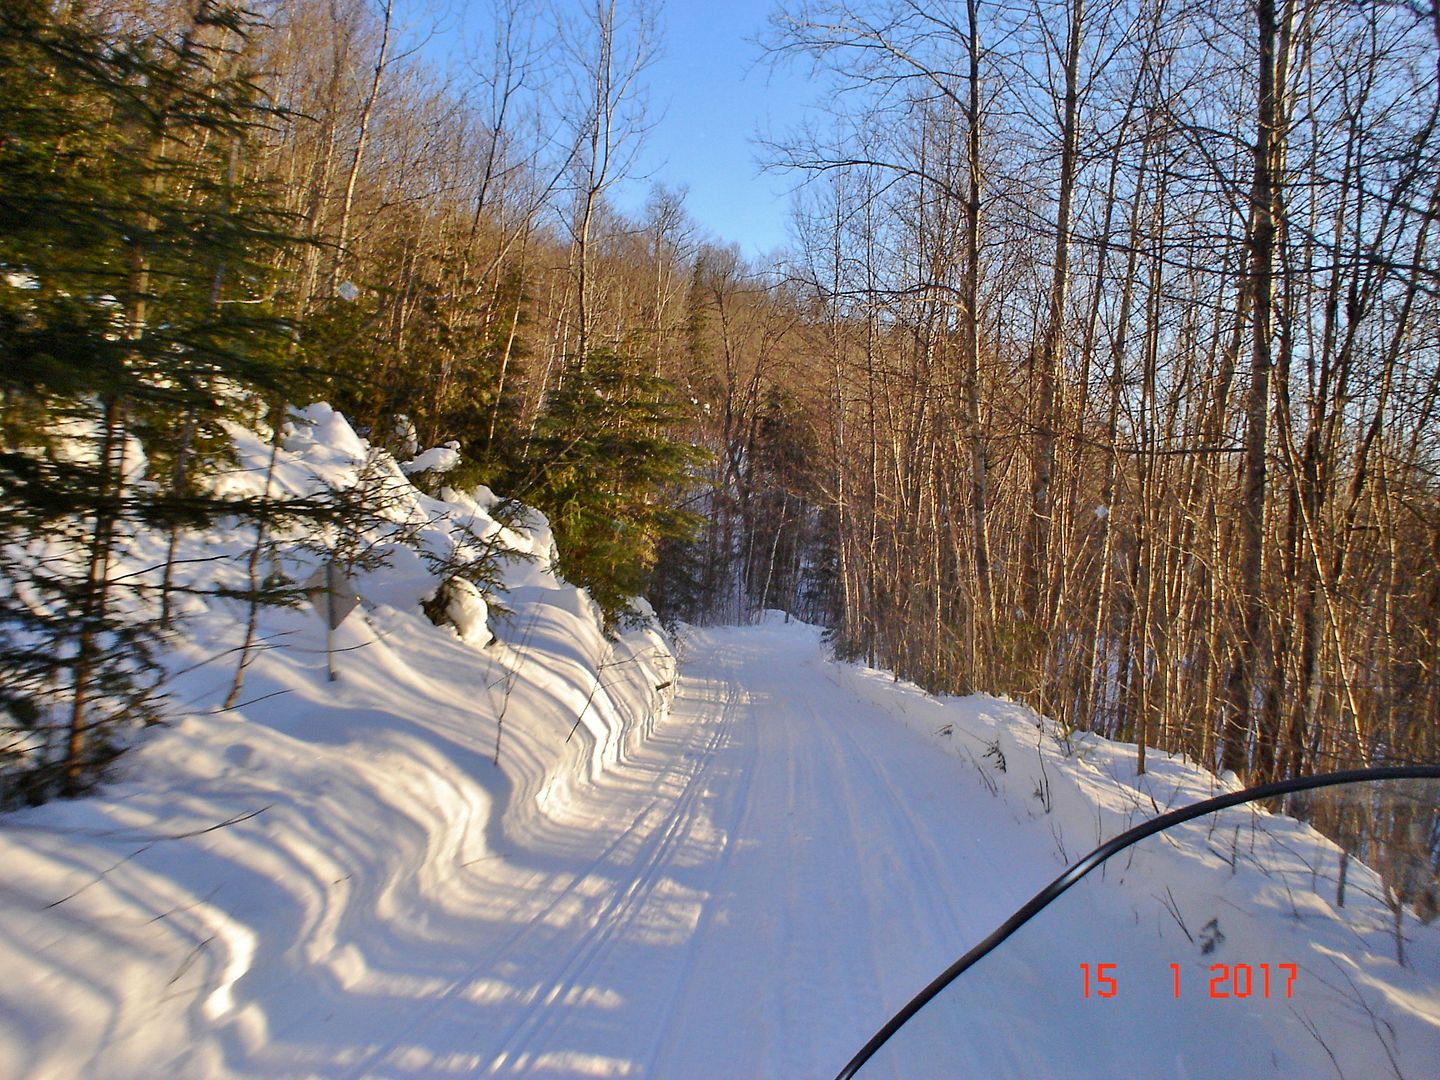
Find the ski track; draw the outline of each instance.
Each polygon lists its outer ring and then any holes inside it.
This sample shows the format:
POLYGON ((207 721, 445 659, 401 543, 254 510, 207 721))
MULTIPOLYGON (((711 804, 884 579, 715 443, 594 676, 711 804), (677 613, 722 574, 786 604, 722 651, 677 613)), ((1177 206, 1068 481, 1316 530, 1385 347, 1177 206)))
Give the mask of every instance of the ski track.
POLYGON ((562 1011, 552 1008, 557 1001, 568 1001, 571 992, 582 987, 584 978, 609 951, 622 946, 625 932, 638 918, 670 868, 670 860, 690 836, 701 794, 705 790, 702 781, 726 730, 723 724, 711 724, 713 731, 698 754, 702 766, 690 776, 673 809, 644 846, 632 879, 618 888, 592 920, 590 931, 567 952, 548 990, 505 1035, 488 1073, 501 1074, 511 1063, 516 1071, 523 1071, 535 1052, 547 1045, 545 1037, 565 1022, 562 1011))
POLYGON ((596 813, 629 821, 595 857, 569 875, 552 875, 543 884, 560 886, 538 911, 517 916, 525 921, 499 941, 481 949, 477 962, 438 997, 425 1002, 405 1025, 368 1054, 363 1063, 345 1073, 349 1078, 376 1075, 376 1069, 397 1069, 396 1052, 425 1032, 448 1025, 472 1028, 473 1003, 462 999, 464 993, 484 978, 512 970, 523 971, 536 988, 521 999, 520 1019, 509 1022, 497 1048, 481 1056, 492 1060, 489 1071, 495 1074, 531 1040, 530 1032, 542 1029, 546 1012, 552 1011, 583 974, 589 959, 630 920, 653 888, 667 852, 684 829, 698 788, 695 782, 724 730, 679 729, 685 740, 653 787, 660 789, 683 777, 684 788, 676 798, 654 794, 633 807, 610 805, 598 808, 596 813), (589 900, 576 940, 574 927, 558 928, 549 918, 563 906, 603 883, 607 889, 589 900), (700 768, 684 777, 687 765, 698 761, 700 768), (705 745, 696 750, 695 743, 704 739, 705 745))
MULTIPOLYGON (((651 800, 629 825, 611 841, 598 856, 560 888, 546 904, 500 944, 485 952, 479 962, 449 985, 443 993, 422 1006, 409 1023, 368 1055, 362 1064, 345 1074, 349 1078, 368 1076, 378 1063, 382 1062, 408 1039, 412 1039, 441 1020, 451 1001, 489 972, 510 963, 523 952, 526 942, 543 934, 549 916, 574 897, 583 884, 602 867, 606 866, 621 848, 644 832, 643 826, 663 800, 657 797, 651 800)), ((602 911, 589 920, 594 927, 605 915, 602 911)))
MULTIPOLYGON (((647 1064, 646 1074, 656 1075, 662 1056, 666 1032, 671 1030, 677 1018, 687 1015, 681 1003, 689 1001, 699 948, 691 948, 686 951, 683 963, 676 975, 667 1005, 657 1019, 654 1034, 643 1056, 647 1064)), ((739 784, 731 788, 728 797, 731 808, 724 818, 737 826, 728 837, 712 877, 712 896, 715 882, 723 880, 735 848, 734 837, 748 832, 754 809, 749 796, 755 770, 757 754, 754 740, 744 743, 746 761, 740 773, 739 784)), ((694 938, 704 941, 715 918, 714 904, 707 904, 703 910, 694 938)), ((733 730, 734 722, 732 717, 725 725, 733 730)))
MULTIPOLYGON (((968 766, 944 754, 844 685, 821 655, 818 635, 787 626, 693 630, 672 709, 629 758, 555 807, 551 830, 523 839, 474 871, 503 907, 473 924, 473 942, 438 992, 376 1015, 367 1044, 329 1061, 302 1053, 310 1021, 294 1024, 256 1060, 230 1060, 236 1075, 399 1076, 683 1077, 687 1080, 831 1076, 886 1018, 993 922, 995 858, 964 831, 983 832, 991 805, 997 822, 1013 822, 1013 810, 984 794, 968 766)), ((1043 868, 1044 851, 1029 856, 1043 868)))
MULTIPOLYGON (((577 816, 631 822, 597 859, 577 871, 562 895, 601 893, 586 917, 562 928, 532 923, 492 950, 413 1028, 450 1023, 442 1013, 471 1006, 460 994, 472 978, 520 964, 537 990, 482 1034, 478 1057, 487 1075, 714 1077, 833 1075, 858 1045, 940 965, 963 948, 972 929, 957 895, 972 871, 964 846, 948 836, 976 793, 967 772, 829 677, 814 640, 755 628, 695 632, 673 709, 641 756, 674 747, 654 786, 675 791, 631 808, 609 788, 583 794, 577 816), (680 920, 680 940, 655 946, 653 928, 680 920), (902 792, 881 755, 894 751, 911 791, 902 792), (674 905, 681 883, 700 908, 687 919, 674 905), (596 997, 618 1003, 608 1010, 586 1005, 596 997)), ((369 1060, 383 1063, 402 1041, 397 1037, 369 1060)))

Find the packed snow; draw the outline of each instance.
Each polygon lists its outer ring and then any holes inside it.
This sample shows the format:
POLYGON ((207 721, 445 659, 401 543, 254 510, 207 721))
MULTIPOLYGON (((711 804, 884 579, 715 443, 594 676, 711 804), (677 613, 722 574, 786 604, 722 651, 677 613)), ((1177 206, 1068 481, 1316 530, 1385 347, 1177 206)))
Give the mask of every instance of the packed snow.
MULTIPOLYGON (((898 1007, 1079 855, 1147 816, 1212 795, 1220 783, 1193 764, 1161 757, 1137 778, 1133 747, 1061 732, 1019 705, 985 696, 938 700, 881 673, 827 660, 819 630, 772 615, 755 627, 686 629, 673 641, 647 621, 609 638, 589 597, 555 576, 553 536, 534 510, 507 517, 488 489, 421 494, 392 458, 369 447, 334 410, 319 405, 293 417, 268 484, 272 495, 369 485, 385 494, 385 514, 362 535, 280 552, 275 569, 303 582, 339 550, 363 551, 349 571, 362 604, 333 634, 338 680, 327 680, 325 623, 312 608, 266 609, 240 703, 224 710, 246 615, 242 602, 188 596, 185 627, 172 643, 170 723, 145 735, 98 794, 1 817, 0 1077, 642 1076, 646 1077, 831 1077, 898 1007), (492 593, 452 571, 476 551, 494 559, 500 578, 492 593)), ((1435 1076, 1440 1058, 1440 927, 1405 920, 1406 967, 1395 962, 1393 917, 1375 876, 1352 861, 1346 906, 1334 903, 1339 851, 1293 819, 1250 809, 1150 841, 1087 880, 975 969, 891 1043, 861 1076, 1435 1076), (1216 962, 1275 974, 1276 993, 1242 1003, 1207 996, 1216 962), (1085 997, 1081 965, 1114 965, 1115 995, 1085 997), (1292 993, 1280 996, 1281 964, 1295 964, 1292 993)), ((187 539, 195 579, 241 585, 254 531, 235 527, 187 539)), ((267 439, 238 429, 241 466, 216 486, 240 494, 266 488, 267 439)), ((121 558, 138 569, 158 564, 164 538, 133 536, 121 558)))

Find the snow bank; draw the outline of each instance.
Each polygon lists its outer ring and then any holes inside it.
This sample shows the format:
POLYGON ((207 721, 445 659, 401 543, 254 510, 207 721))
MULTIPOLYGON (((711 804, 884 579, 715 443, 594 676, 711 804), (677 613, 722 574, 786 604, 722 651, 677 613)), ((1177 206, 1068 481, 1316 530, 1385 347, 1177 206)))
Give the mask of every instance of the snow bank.
MULTIPOLYGON (((637 747, 667 703, 674 661, 660 632, 647 628, 607 640, 589 597, 553 574, 553 540, 542 516, 532 511, 510 526, 490 516, 497 502, 487 489, 429 498, 413 487, 390 455, 372 450, 334 409, 319 404, 292 415, 268 483, 272 497, 364 486, 385 501, 382 517, 357 535, 325 537, 328 546, 366 554, 351 576, 363 604, 334 633, 338 682, 327 681, 325 624, 311 607, 261 611, 257 652, 236 708, 225 710, 247 614, 244 603, 181 594, 182 629, 172 643, 169 721, 121 760, 117 778, 94 797, 11 813, 0 820, 4 936, 0 943, 0 1077, 293 1075, 294 1062, 267 1064, 267 1047, 284 1033, 320 1026, 339 1043, 365 1043, 369 989, 436 994, 495 902, 471 867, 523 847, 528 837, 567 829, 567 793, 593 781, 637 747), (479 551, 497 556, 507 616, 498 619, 470 580, 452 578, 445 625, 433 625, 420 609, 454 567, 479 551)), ((244 588, 254 528, 232 525, 185 538, 179 556, 194 585, 244 588)), ((264 492, 271 446, 256 433, 235 430, 240 466, 214 481, 217 491, 238 495, 264 492)), ((328 556, 284 535, 262 569, 304 582, 328 556)), ((127 540, 121 563, 138 570, 163 561, 164 538, 143 535, 127 540)))
MULTIPOLYGON (((927 1075, 918 1062, 958 1069, 955 1031, 1005 1032, 970 1042, 963 1055, 965 1075, 1052 1076, 1059 1061, 1073 1078, 1117 1076, 1138 1058, 1139 1076, 1429 1076, 1440 1057, 1440 921, 1424 924, 1408 909, 1398 923, 1380 877, 1307 824, 1250 804, 1199 819, 1143 841, 1104 864, 962 977, 895 1039, 873 1066, 876 1075, 927 1075), (1080 972, 1104 963, 1120 978, 1113 1000, 1081 996, 1080 972), (1404 962, 1396 947, 1397 924, 1404 938, 1404 962), (1217 1028, 1240 1037, 1214 1040, 1217 1028)), ((1067 734, 1025 706, 986 695, 935 698, 887 673, 849 664, 833 664, 829 676, 861 701, 879 706, 943 753, 961 759, 978 785, 1010 808, 1020 831, 1050 837, 1054 877, 1099 844, 1165 811, 1190 805, 1237 787, 1178 756, 1147 750, 1146 773, 1136 774, 1136 746, 1085 733, 1067 734)), ((936 958, 936 974, 954 959, 936 958)))

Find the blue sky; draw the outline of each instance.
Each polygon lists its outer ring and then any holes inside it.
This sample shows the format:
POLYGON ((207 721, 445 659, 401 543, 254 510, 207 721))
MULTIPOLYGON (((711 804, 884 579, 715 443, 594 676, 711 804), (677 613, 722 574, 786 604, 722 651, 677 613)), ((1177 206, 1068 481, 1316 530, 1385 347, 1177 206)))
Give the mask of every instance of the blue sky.
MULTIPOLYGON (((612 189, 612 198, 626 213, 640 212, 655 182, 686 190, 685 206, 702 231, 717 241, 738 243, 745 256, 755 259, 785 243, 792 177, 773 173, 761 175, 756 133, 778 135, 797 126, 815 95, 804 76, 786 68, 773 71, 757 43, 778 0, 657 0, 660 52, 646 73, 651 125, 629 180, 612 189)), ((491 0, 402 0, 411 32, 431 36, 423 48, 444 63, 462 38, 485 34, 495 12, 491 0)), ((556 0, 560 9, 590 4, 594 0, 556 0)))
POLYGON ((702 228, 723 241, 739 243, 744 254, 753 258, 785 242, 791 177, 773 173, 761 175, 756 133, 781 134, 798 123, 814 93, 802 75, 786 69, 772 71, 753 39, 760 35, 777 0, 737 0, 709 2, 674 0, 661 8, 662 51, 649 73, 651 105, 658 122, 648 136, 635 170, 651 178, 632 183, 616 200, 626 209, 641 205, 652 181, 688 188, 686 207, 702 228))

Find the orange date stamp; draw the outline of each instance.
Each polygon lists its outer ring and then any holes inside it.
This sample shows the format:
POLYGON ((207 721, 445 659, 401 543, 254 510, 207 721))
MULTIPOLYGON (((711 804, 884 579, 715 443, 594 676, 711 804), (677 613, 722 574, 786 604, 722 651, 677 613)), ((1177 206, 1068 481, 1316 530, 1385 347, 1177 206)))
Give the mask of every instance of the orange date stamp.
MULTIPOLYGON (((1218 963, 1210 965, 1207 991, 1189 991, 1213 999, 1249 999, 1292 998, 1299 967, 1294 963, 1227 964, 1218 963)), ((1118 963, 1095 964, 1081 964, 1082 997, 1115 998, 1120 992, 1118 963)), ((1182 998, 1182 973, 1180 964, 1171 962, 1173 998, 1182 998)))

